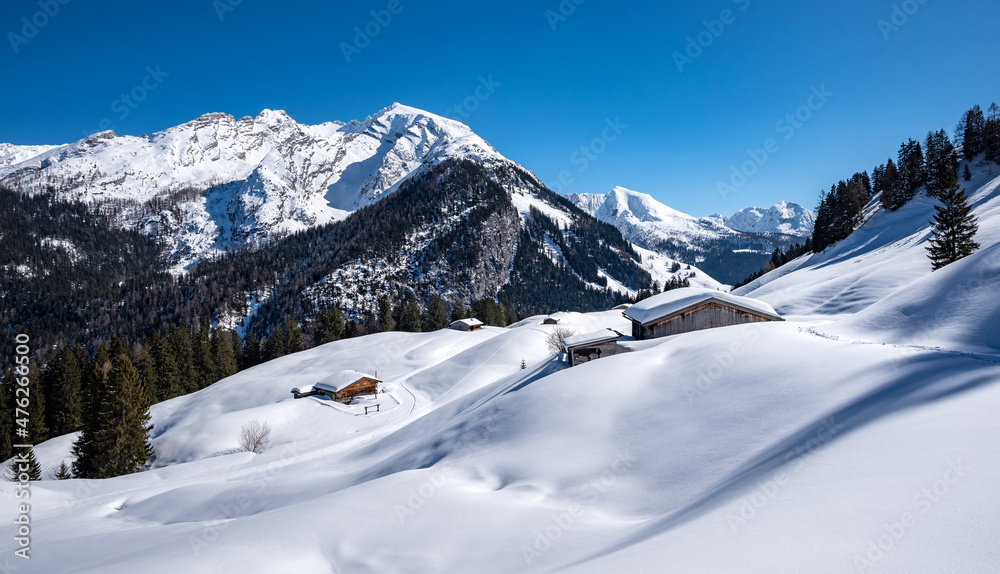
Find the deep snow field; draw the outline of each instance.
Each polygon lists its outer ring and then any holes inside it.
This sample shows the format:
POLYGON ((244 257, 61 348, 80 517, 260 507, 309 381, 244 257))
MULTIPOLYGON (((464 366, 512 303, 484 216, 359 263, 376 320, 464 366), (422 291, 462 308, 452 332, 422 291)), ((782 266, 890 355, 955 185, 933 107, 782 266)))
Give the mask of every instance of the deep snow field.
MULTIPOLYGON (((194 394, 153 406, 155 465, 144 473, 102 481, 43 481, 32 485, 32 560, 14 565, 17 572, 187 574, 217 572, 248 574, 362 572, 823 572, 1000 572, 1000 205, 1000 179, 977 165, 968 187, 980 219, 982 251, 934 274, 924 252, 934 202, 921 196, 895 214, 872 208, 862 229, 825 252, 799 259, 737 292, 769 303, 789 321, 705 331, 628 345, 630 352, 568 369, 545 349, 550 328, 538 317, 482 332, 390 333, 334 343, 252 368, 194 394), (289 391, 345 368, 373 372, 386 381, 379 414, 313 397, 294 401, 289 391), (273 426, 272 447, 258 455, 238 451, 239 428, 253 417, 273 426)), ((607 327, 630 332, 619 310, 599 313, 555 315, 579 334, 607 327)), ((73 437, 60 437, 35 448, 47 474, 67 456, 73 437)), ((0 484, 0 508, 14 509, 13 484, 0 484)), ((11 540, 14 528, 4 519, 0 539, 11 540)))

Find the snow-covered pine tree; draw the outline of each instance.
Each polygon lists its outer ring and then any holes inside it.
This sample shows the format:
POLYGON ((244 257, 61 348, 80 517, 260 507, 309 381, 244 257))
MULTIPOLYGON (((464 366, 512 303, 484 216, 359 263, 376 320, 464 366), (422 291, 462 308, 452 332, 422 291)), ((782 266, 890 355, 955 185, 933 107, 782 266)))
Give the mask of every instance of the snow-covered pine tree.
POLYGON ((964 190, 959 188, 957 183, 938 196, 942 205, 935 206, 937 213, 933 222, 934 227, 927 251, 933 266, 933 270, 937 270, 974 253, 981 246, 973 240, 979 228, 975 216, 971 214, 971 208, 964 190))

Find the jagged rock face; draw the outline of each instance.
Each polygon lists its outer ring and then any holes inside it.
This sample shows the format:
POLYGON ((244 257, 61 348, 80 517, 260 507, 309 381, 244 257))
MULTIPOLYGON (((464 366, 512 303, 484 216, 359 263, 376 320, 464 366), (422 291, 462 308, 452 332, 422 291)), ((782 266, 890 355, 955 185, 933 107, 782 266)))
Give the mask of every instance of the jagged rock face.
POLYGON ((180 268, 197 263, 207 255, 252 241, 261 241, 337 220, 395 190, 402 181, 447 158, 460 157, 486 162, 503 158, 465 125, 396 103, 364 121, 331 122, 313 126, 299 124, 282 111, 265 110, 255 117, 237 119, 227 114, 209 114, 182 125, 143 137, 120 136, 106 131, 65 146, 0 146, 0 182, 32 192, 53 184, 64 197, 97 203, 110 201, 123 207, 123 219, 165 239, 180 268))

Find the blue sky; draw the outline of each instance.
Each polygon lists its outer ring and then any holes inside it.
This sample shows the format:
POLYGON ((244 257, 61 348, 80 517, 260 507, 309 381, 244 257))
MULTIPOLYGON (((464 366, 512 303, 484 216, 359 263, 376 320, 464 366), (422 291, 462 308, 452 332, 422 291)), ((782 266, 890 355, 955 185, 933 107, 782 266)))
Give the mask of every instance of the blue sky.
POLYGON ((264 2, 260 0, 185 0, 170 2, 85 2, 81 0, 7 0, 0 22, 6 40, 0 51, 6 86, 0 92, 0 141, 22 144, 70 142, 109 125, 120 134, 147 134, 217 110, 241 117, 267 108, 284 109, 299 122, 361 119, 396 101, 464 121, 505 155, 532 170, 559 192, 605 193, 617 184, 645 192, 680 210, 700 215, 789 200, 814 208, 820 189, 886 159, 908 137, 923 138, 930 129, 952 129, 964 109, 1000 100, 1000 79, 995 62, 1000 50, 1000 9, 985 0, 848 0, 837 2, 722 0, 695 2, 609 2, 605 0, 513 1, 488 3, 375 0, 349 2, 264 2), (455 109, 474 96, 482 78, 494 83, 489 97, 455 109), (143 101, 122 102, 120 96, 146 83, 143 101), (379 32, 365 42, 355 27, 379 32), (751 176, 731 180, 734 165, 751 176))

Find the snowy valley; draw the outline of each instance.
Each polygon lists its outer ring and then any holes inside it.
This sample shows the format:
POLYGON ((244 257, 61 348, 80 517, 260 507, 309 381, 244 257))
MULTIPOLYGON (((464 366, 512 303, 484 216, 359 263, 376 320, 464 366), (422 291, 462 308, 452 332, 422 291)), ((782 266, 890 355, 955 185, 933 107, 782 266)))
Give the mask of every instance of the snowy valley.
MULTIPOLYGON (((983 249, 933 274, 926 253, 934 201, 921 194, 897 212, 884 211, 874 198, 858 231, 822 252, 800 258, 736 291, 773 306, 787 321, 728 327, 622 344, 624 352, 570 369, 545 346, 555 328, 536 315, 507 327, 468 332, 385 333, 332 343, 256 366, 193 394, 158 404, 151 409, 156 457, 150 470, 109 480, 44 481, 33 484, 33 544, 42 549, 26 571, 54 572, 67 563, 80 573, 209 571, 213 566, 249 574, 283 572, 927 572, 990 572, 1000 567, 996 547, 1000 458, 1000 310, 1000 177, 975 164, 968 187, 983 249), (373 372, 384 382, 377 413, 315 397, 295 401, 289 392, 345 368, 373 372), (272 445, 257 455, 238 449, 239 428, 253 418, 273 427, 272 445)), ((629 332, 629 321, 618 311, 554 314, 561 326, 579 334, 606 328, 629 332)), ((46 473, 68 458, 72 435, 55 438, 35 448, 46 473)), ((718 228, 794 232, 798 227, 775 228, 767 215, 746 214, 718 222, 718 228)), ((645 204, 652 222, 678 221, 695 235, 708 224, 645 204)), ((626 199, 637 233, 647 229, 631 195, 617 189, 612 198, 626 199)), ((617 217, 605 201, 591 200, 601 219, 617 217)), ((4 508, 13 505, 14 485, 0 484, 4 508)), ((0 525, 0 536, 11 539, 13 526, 0 525)))

